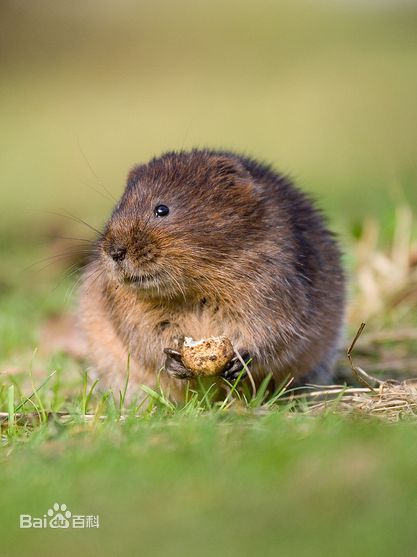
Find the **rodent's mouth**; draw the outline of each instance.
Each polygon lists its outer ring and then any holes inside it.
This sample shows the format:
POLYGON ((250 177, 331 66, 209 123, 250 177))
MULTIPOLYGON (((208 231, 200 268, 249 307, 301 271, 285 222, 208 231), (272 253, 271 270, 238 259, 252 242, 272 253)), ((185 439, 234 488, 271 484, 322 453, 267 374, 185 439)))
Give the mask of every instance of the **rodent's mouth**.
POLYGON ((123 277, 123 283, 125 284, 134 286, 140 288, 145 288, 158 287, 160 284, 160 273, 156 273, 154 274, 130 275, 123 277))

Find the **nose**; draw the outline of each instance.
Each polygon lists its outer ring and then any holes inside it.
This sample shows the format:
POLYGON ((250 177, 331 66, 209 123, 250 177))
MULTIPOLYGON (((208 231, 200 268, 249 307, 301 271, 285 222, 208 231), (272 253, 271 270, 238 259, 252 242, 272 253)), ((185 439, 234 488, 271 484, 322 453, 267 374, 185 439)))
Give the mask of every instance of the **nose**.
POLYGON ((126 248, 120 247, 114 247, 110 249, 109 254, 115 262, 120 262, 124 260, 127 252, 126 248))

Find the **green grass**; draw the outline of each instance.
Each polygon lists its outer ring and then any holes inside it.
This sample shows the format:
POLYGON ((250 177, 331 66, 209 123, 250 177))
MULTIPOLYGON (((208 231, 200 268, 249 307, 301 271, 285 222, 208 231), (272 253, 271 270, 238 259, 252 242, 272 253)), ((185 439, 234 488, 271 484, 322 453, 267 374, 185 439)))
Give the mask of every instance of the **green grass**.
POLYGON ((417 439, 415 426, 405 423, 393 426, 377 423, 355 422, 331 416, 313 419, 277 411, 262 417, 229 413, 198 415, 155 415, 125 422, 64 427, 54 422, 36 431, 29 441, 3 450, 0 484, 4 509, 0 526, 3 555, 19 554, 30 548, 33 555, 50 554, 75 555, 79 552, 113 555, 121 552, 126 555, 180 555, 194 553, 205 555, 293 554, 298 555, 348 554, 371 555, 413 554, 415 543, 415 501, 417 494, 415 467, 417 439), (74 514, 100 515, 100 530, 40 531, 18 529, 19 513, 41 516, 56 502, 67 504, 74 514))

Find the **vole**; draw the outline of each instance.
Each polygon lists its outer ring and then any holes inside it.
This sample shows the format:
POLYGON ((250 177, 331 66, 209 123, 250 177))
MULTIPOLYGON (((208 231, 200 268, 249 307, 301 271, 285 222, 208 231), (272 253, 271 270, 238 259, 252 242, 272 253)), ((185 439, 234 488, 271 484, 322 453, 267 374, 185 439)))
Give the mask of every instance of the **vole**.
MULTIPOLYGON (((178 353, 172 349, 179 338, 187 336, 197 339, 225 335, 245 360, 257 384, 270 372, 275 385, 292 376, 296 386, 310 382, 330 383, 344 319, 345 281, 338 244, 311 200, 288 179, 267 165, 231 152, 196 149, 188 152, 169 152, 131 169, 125 189, 95 245, 90 262, 82 278, 79 309, 81 326, 87 343, 90 361, 105 386, 121 389, 125 381, 129 359, 131 393, 141 384, 155 386, 159 369, 164 368, 165 384, 172 384, 174 396, 179 396, 185 382, 178 379, 189 375, 178 353)), ((243 368, 237 356, 223 374, 232 380, 243 368)))

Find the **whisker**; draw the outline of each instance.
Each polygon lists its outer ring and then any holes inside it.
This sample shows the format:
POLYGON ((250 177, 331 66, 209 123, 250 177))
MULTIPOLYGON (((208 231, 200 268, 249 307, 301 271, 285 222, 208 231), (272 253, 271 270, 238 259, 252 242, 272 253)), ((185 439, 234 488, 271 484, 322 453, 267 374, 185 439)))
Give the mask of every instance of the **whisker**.
POLYGON ((45 213, 49 214, 70 220, 77 223, 82 224, 86 226, 97 234, 98 234, 98 237, 102 237, 103 233, 99 230, 88 223, 82 219, 66 211, 64 213, 60 213, 48 211, 45 213))
POLYGON ((78 255, 82 256, 87 255, 94 253, 90 250, 82 250, 84 251, 79 251, 67 252, 53 255, 39 260, 27 266, 20 270, 20 274, 21 273, 25 272, 43 263, 48 262, 47 266, 40 269, 35 269, 36 271, 40 271, 57 261, 57 260, 65 258, 69 256, 73 256, 78 255))
MULTIPOLYGON (((80 270, 82 269, 75 265, 71 265, 64 274, 62 278, 55 286, 52 290, 52 293, 56 291, 64 282, 70 278, 76 273, 82 271, 80 270)), ((68 300, 67 297, 64 298, 65 302, 69 301, 68 300)))
MULTIPOLYGON (((107 195, 108 199, 112 201, 117 202, 117 200, 113 195, 105 186, 95 171, 87 157, 84 152, 82 148, 78 136, 77 138, 77 142, 79 150, 83 158, 86 163, 92 174, 96 179, 98 183, 102 188, 107 195)), ((98 190, 97 190, 91 186, 89 186, 89 187, 98 193, 102 195, 104 194, 98 190)))
POLYGON ((94 239, 89 239, 76 237, 66 236, 56 236, 54 235, 53 239, 64 240, 78 241, 82 242, 93 243, 97 240, 94 239))
POLYGON ((107 194, 107 190, 104 191, 106 192, 101 191, 90 184, 86 183, 87 182, 81 181, 82 184, 101 196, 105 199, 109 201, 113 204, 116 200, 114 197, 107 194))
MULTIPOLYGON (((91 284, 87 284, 87 294, 90 288, 91 290, 91 288, 104 273, 104 269, 100 271, 96 277, 92 280, 91 284)), ((87 278, 88 281, 94 273, 94 272, 88 277, 87 278)), ((96 272, 99 270, 94 271, 96 272)))
MULTIPOLYGON (((78 277, 74 282, 67 290, 65 297, 66 302, 67 300, 68 302, 73 295, 73 294, 80 284, 82 280, 85 275, 81 272, 80 273, 78 277)), ((74 271, 70 274, 75 275, 74 271)), ((81 271, 80 269, 76 269, 76 271, 81 271)), ((85 265, 84 268, 86 267, 85 265)))

